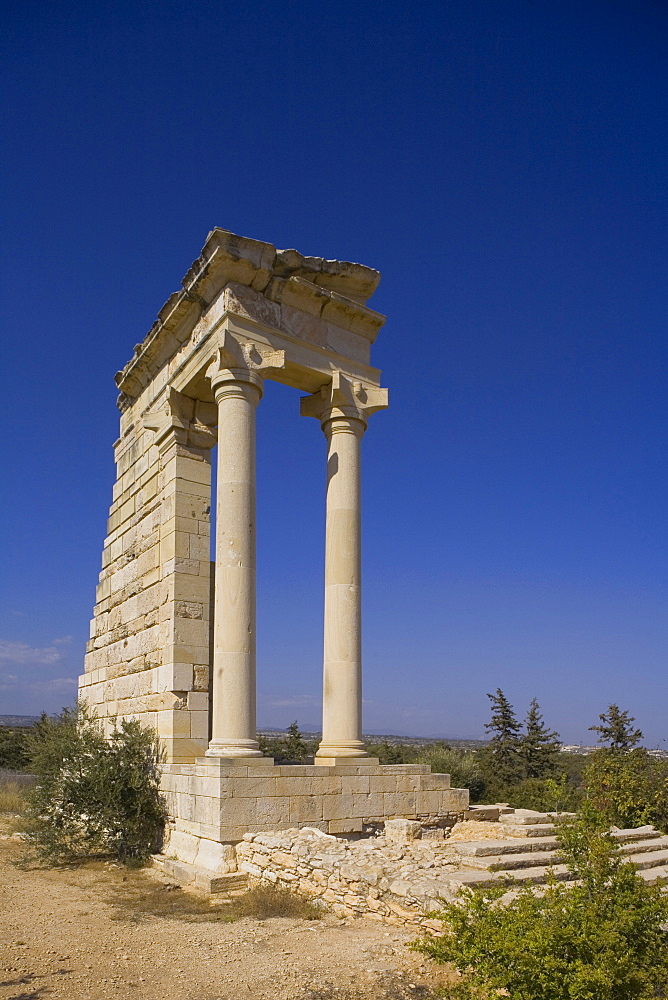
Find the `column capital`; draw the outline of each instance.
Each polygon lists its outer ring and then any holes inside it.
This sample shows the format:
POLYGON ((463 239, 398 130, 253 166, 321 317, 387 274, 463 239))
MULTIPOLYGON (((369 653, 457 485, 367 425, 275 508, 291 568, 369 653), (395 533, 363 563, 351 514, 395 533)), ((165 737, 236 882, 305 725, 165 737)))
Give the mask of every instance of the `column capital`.
POLYGON ((155 432, 155 443, 161 451, 169 447, 172 442, 198 449, 210 449, 215 446, 217 439, 217 411, 214 404, 194 400, 170 387, 159 407, 144 414, 142 421, 145 428, 155 432))
POLYGON ((218 399, 218 389, 232 383, 246 383, 254 386, 259 390, 258 401, 261 397, 264 378, 285 367, 285 351, 260 350, 252 344, 242 342, 227 331, 223 330, 216 353, 205 372, 218 399))
POLYGON ((327 422, 342 420, 348 421, 353 420, 360 422, 363 430, 370 415, 388 406, 388 390, 374 386, 365 386, 361 381, 354 381, 340 372, 334 372, 332 379, 313 394, 300 399, 300 411, 302 416, 311 416, 320 420, 324 430, 327 422))

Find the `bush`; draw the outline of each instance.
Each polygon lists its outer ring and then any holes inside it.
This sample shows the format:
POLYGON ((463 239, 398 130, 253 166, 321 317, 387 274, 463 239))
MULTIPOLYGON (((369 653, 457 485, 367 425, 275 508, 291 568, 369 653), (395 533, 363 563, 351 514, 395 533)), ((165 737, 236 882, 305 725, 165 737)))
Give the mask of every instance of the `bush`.
POLYGON ((623 827, 631 827, 650 823, 668 833, 668 760, 652 757, 643 747, 630 750, 616 749, 600 749, 589 756, 585 769, 584 780, 586 793, 608 822, 623 827))
POLYGON ((15 771, 29 771, 30 763, 29 741, 31 729, 24 727, 10 727, 0 726, 0 768, 15 771))
POLYGON ((391 743, 386 740, 377 744, 367 744, 367 752, 371 758, 377 758, 381 765, 389 765, 409 763, 415 762, 418 756, 418 752, 415 746, 411 744, 391 743))
POLYGON ((159 845, 166 813, 159 792, 159 767, 161 752, 157 735, 134 720, 121 722, 106 741, 99 724, 84 706, 79 705, 74 709, 66 709, 55 719, 43 718, 35 727, 31 741, 32 766, 38 780, 30 795, 26 836, 38 856, 50 862, 61 862, 101 854, 111 855, 125 863, 142 864, 159 845))
POLYGON ((273 757, 277 761, 281 763, 306 763, 313 757, 317 749, 317 741, 306 741, 299 729, 297 719, 286 729, 286 736, 272 739, 262 735, 258 736, 260 749, 265 756, 273 757))
POLYGON ((502 789, 498 801, 507 801, 512 807, 536 810, 540 812, 572 812, 577 810, 581 805, 583 798, 582 792, 569 783, 566 774, 562 773, 559 777, 542 779, 528 778, 514 787, 502 789))
POLYGON ((278 917, 286 917, 298 919, 313 920, 321 919, 324 912, 317 904, 284 887, 262 883, 253 886, 246 892, 234 899, 231 909, 231 918, 250 917, 260 920, 278 917))
POLYGON ((418 758, 418 762, 430 765, 432 772, 450 774, 452 788, 469 788, 471 800, 475 802, 479 800, 485 789, 485 784, 481 771, 478 757, 475 752, 459 750, 446 746, 437 746, 424 750, 418 758))
POLYGON ((450 997, 484 1000, 508 995, 515 1000, 639 1000, 660 995, 668 986, 668 936, 661 926, 668 918, 668 900, 660 886, 648 886, 636 875, 634 867, 623 860, 610 837, 601 831, 600 818, 588 803, 579 819, 560 828, 561 851, 575 884, 566 886, 553 880, 539 894, 530 886, 521 888, 510 901, 499 899, 508 889, 463 890, 457 902, 445 903, 440 916, 447 926, 444 935, 415 943, 415 947, 440 962, 451 962, 463 976, 458 985, 451 990, 450 997))

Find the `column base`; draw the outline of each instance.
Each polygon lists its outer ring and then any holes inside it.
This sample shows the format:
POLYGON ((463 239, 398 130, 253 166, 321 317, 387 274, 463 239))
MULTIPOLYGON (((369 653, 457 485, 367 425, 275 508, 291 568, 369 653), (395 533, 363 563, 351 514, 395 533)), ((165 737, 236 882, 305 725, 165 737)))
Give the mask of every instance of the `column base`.
POLYGON ((210 757, 233 758, 262 758, 263 755, 256 740, 220 740, 210 740, 208 748, 205 752, 205 756, 210 757))
POLYGON ((342 741, 332 744, 323 742, 320 744, 313 763, 329 766, 334 766, 339 764, 360 762, 370 758, 362 741, 342 741))
POLYGON ((367 768, 380 766, 379 758, 373 758, 369 756, 361 757, 342 756, 322 757, 315 756, 313 765, 323 767, 348 767, 352 769, 363 766, 367 768))

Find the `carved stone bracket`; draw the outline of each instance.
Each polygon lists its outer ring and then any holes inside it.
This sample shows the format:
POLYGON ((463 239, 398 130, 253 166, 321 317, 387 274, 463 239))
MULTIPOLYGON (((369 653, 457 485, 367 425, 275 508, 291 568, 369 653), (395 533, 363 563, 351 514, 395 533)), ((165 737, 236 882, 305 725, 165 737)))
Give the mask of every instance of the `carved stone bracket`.
POLYGON ((213 389, 222 382, 233 381, 251 382, 261 388, 263 379, 285 367, 285 352, 281 350, 275 351, 261 350, 251 343, 243 343, 226 330, 222 334, 216 354, 206 371, 206 376, 210 381, 213 389))
POLYGON ((170 387, 164 402, 157 410, 146 413, 143 418, 144 427, 155 432, 155 443, 163 450, 174 438, 177 443, 200 449, 212 449, 217 441, 217 407, 213 404, 192 399, 170 387))
POLYGON ((323 386, 315 393, 300 399, 300 411, 302 416, 311 416, 320 420, 323 425, 329 420, 339 417, 345 417, 358 420, 365 425, 369 416, 389 406, 388 389, 364 386, 361 382, 351 380, 340 372, 335 372, 331 381, 323 386))

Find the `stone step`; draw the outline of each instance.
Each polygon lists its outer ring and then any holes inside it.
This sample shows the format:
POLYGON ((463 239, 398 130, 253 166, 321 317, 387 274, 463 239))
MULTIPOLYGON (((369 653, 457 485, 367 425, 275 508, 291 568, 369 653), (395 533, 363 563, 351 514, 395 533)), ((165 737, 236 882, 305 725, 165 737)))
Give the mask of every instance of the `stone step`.
MULTIPOLYGON (((554 864, 512 869, 507 868, 484 871, 460 871, 448 876, 448 890, 444 892, 445 898, 453 898, 454 892, 459 885, 482 888, 502 884, 506 878, 516 887, 528 884, 542 885, 547 881, 548 868, 556 880, 569 882, 569 871, 566 865, 554 864)), ((638 868, 638 876, 651 883, 663 878, 668 878, 668 851, 661 851, 650 854, 639 855, 637 859, 629 858, 638 868)))
POLYGON ((504 814, 504 818, 501 822, 519 826, 530 825, 542 825, 551 823, 553 819, 553 815, 548 813, 525 809, 514 809, 512 812, 504 814))
POLYGON ((650 869, 642 870, 638 870, 638 876, 650 884, 654 884, 660 880, 664 880, 666 883, 666 887, 668 890, 668 866, 661 866, 650 869))
POLYGON ((637 841, 630 841, 619 844, 618 850, 624 855, 655 851, 668 849, 668 836, 657 836, 657 838, 637 841))
POLYGON ((612 838, 619 843, 627 843, 636 841, 661 838, 662 834, 652 826, 647 826, 627 829, 613 830, 611 833, 612 838))
MULTIPOLYGON (((544 867, 557 864, 559 860, 557 852, 551 851, 544 852, 532 852, 520 854, 514 854, 484 859, 488 862, 487 867, 489 871, 510 871, 514 872, 522 869, 544 867)), ((478 867, 482 859, 473 859, 478 867)))
MULTIPOLYGON (((466 862, 467 867, 497 871, 505 870, 514 871, 525 868, 554 865, 560 862, 559 852, 555 850, 542 852, 534 851, 523 853, 500 854, 495 856, 469 857, 466 862)), ((668 862, 668 837, 653 841, 632 842, 621 846, 619 850, 624 855, 626 860, 633 862, 638 868, 648 868, 668 862)))
POLYGON ((668 849, 663 849, 652 852, 636 854, 632 854, 626 857, 626 860, 630 861, 640 870, 645 870, 660 867, 668 866, 668 849))
MULTIPOLYGON (((546 881, 547 867, 542 865, 533 867, 515 870, 477 871, 464 870, 450 874, 447 880, 460 885, 482 888, 502 884, 505 879, 509 879, 516 887, 530 883, 535 884, 541 884, 546 881)), ((550 868, 556 879, 560 881, 567 880, 569 875, 568 868, 563 865, 555 865, 550 868)))
POLYGON ((556 826, 552 823, 538 824, 516 824, 508 822, 499 822, 499 832, 501 837, 520 838, 531 838, 550 837, 554 835, 556 826))
MULTIPOLYGON (((512 823, 513 816, 509 816, 509 822, 499 821, 499 839, 511 838, 515 839, 526 838, 536 839, 546 837, 553 837, 556 829, 554 823, 512 823)), ((651 825, 639 828, 614 830, 610 833, 613 839, 620 843, 625 843, 638 840, 658 838, 663 835, 651 825)))
POLYGON ((510 841, 501 839, 446 843, 461 856, 468 856, 479 857, 525 853, 532 851, 557 850, 558 842, 556 838, 539 837, 531 838, 514 838, 510 841))
POLYGON ((248 888, 248 876, 245 872, 216 873, 185 862, 160 857, 153 859, 157 866, 178 884, 184 886, 190 886, 206 893, 216 893, 242 890, 248 888))

